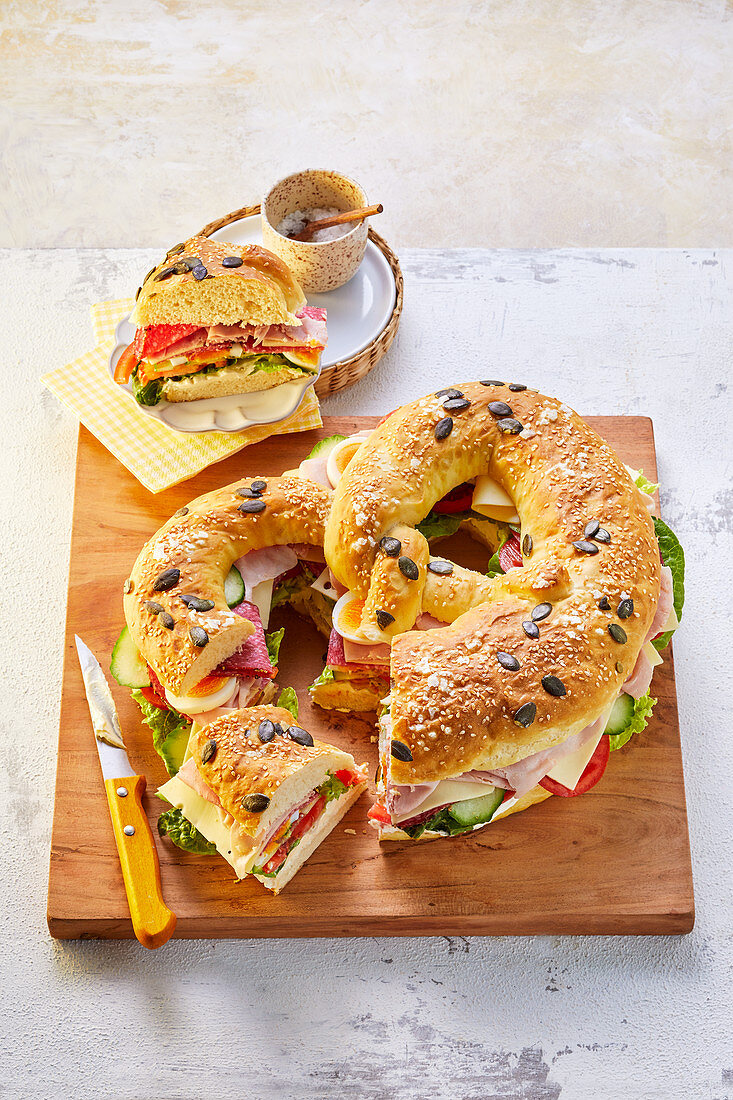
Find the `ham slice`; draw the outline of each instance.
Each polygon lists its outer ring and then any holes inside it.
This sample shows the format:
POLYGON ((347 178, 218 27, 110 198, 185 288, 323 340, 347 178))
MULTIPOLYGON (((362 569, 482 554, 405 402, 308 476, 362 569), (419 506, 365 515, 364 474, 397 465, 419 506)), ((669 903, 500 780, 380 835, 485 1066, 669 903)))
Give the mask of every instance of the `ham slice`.
POLYGON ((630 676, 622 686, 622 691, 637 700, 644 696, 648 690, 653 676, 654 668, 643 647, 639 654, 635 665, 630 676))
POLYGON ((563 759, 579 750, 592 739, 596 739, 605 727, 608 715, 604 714, 593 723, 558 745, 534 754, 507 767, 485 773, 494 785, 515 791, 517 799, 528 792, 563 759))
POLYGON ((326 311, 315 307, 305 307, 297 315, 301 322, 298 326, 273 325, 269 326, 257 326, 248 324, 230 325, 214 325, 208 327, 208 341, 213 342, 234 341, 243 343, 248 351, 260 350, 271 352, 305 348, 309 349, 324 348, 327 342, 326 319, 326 311))
POLYGON ((445 627, 449 624, 439 620, 433 616, 425 612, 421 612, 418 616, 415 625, 415 629, 420 630, 425 630, 441 628, 445 627))
POLYGON ((303 459, 298 468, 298 475, 303 478, 311 480, 325 488, 330 490, 332 487, 326 471, 327 467, 327 456, 316 455, 315 457, 303 459))
POLYGON ((250 621, 255 626, 255 633, 249 636, 239 649, 223 661, 216 669, 217 674, 245 677, 257 677, 274 678, 275 672, 268 654, 264 631, 258 608, 251 602, 244 600, 232 610, 238 615, 250 621))
POLYGON ((253 590, 257 584, 267 580, 274 580, 297 566, 298 558, 292 549, 284 544, 251 551, 234 563, 240 573, 245 586, 245 600, 251 600, 253 590))
POLYGON ((357 669, 361 670, 370 669, 377 671, 383 671, 384 663, 370 663, 366 661, 354 661, 348 655, 346 647, 350 645, 357 650, 368 650, 376 648, 383 648, 389 651, 389 647, 356 646, 352 643, 347 643, 336 630, 332 627, 329 643, 326 665, 333 668, 350 670, 357 669))
MULTIPOLYGON (((594 738, 606 727, 607 715, 603 715, 595 722, 571 737, 561 744, 535 754, 507 767, 492 771, 472 770, 450 778, 451 782, 480 782, 492 787, 498 787, 515 792, 517 798, 528 792, 564 758, 579 750, 582 746, 594 738)), ((393 816, 401 817, 418 808, 431 793, 438 787, 438 783, 425 783, 412 786, 392 784, 387 777, 386 790, 387 808, 393 816)), ((430 813, 438 813, 437 808, 430 813)))
POLYGON ((365 644, 355 643, 347 639, 342 639, 346 663, 352 665, 388 668, 390 663, 391 651, 390 646, 383 643, 365 644))
POLYGON ((307 562, 325 563, 325 556, 322 547, 304 543, 297 543, 295 544, 290 544, 290 548, 299 560, 303 560, 307 562))
POLYGON ((667 566, 661 566, 661 584, 659 601, 655 615, 646 637, 644 641, 649 641, 662 631, 668 619, 673 607, 673 579, 671 571, 667 566))
POLYGON ((184 763, 177 773, 178 778, 197 793, 202 798, 215 806, 222 807, 218 797, 208 786, 203 779, 199 772, 194 759, 192 757, 184 763))

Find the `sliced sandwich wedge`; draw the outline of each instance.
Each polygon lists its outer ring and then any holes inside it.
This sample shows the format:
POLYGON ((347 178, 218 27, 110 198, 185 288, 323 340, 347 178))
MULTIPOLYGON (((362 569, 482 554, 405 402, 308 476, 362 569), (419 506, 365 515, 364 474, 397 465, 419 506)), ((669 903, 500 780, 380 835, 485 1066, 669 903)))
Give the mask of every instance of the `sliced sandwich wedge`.
MULTIPOLYGON (((189 742, 187 758, 177 775, 157 792, 185 817, 187 822, 228 861, 240 880, 251 874, 277 894, 327 836, 367 786, 366 768, 357 766, 351 754, 313 739, 309 733, 293 723, 291 713, 279 707, 262 706, 239 710, 221 717, 202 729, 195 726, 189 742)), ((159 831, 169 831, 165 822, 159 831)))
POLYGON ((170 252, 164 261, 149 272, 138 294, 131 320, 138 326, 134 341, 121 354, 115 369, 115 382, 130 385, 139 404, 153 406, 163 401, 177 402, 264 391, 292 382, 305 382, 317 374, 326 341, 326 310, 307 306, 303 291, 285 264, 275 255, 256 245, 240 247, 196 236, 170 252))

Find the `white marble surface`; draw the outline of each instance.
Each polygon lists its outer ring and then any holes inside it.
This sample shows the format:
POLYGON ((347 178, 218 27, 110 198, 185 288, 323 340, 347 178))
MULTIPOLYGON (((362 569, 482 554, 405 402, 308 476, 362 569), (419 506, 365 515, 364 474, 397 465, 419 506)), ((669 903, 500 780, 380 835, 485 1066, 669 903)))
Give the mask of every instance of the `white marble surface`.
POLYGON ((6 279, 1 316, 5 475, 0 486, 0 519, 4 552, 0 810, 0 902, 4 939, 0 962, 0 1095, 3 1099, 188 1100, 193 1097, 323 1100, 357 1097, 367 1100, 585 1100, 592 1095, 610 1098, 725 1100, 733 1094, 733 1051, 730 1038, 731 918, 730 842, 733 751, 727 714, 732 684, 728 653, 731 552, 731 253, 704 251, 405 251, 405 316, 395 347, 367 380, 326 404, 327 413, 375 413, 461 377, 508 374, 562 397, 583 413, 642 413, 654 417, 665 513, 688 551, 687 605, 675 650, 698 918, 694 932, 685 938, 363 939, 324 941, 174 942, 152 955, 133 942, 53 942, 45 929, 45 899, 55 759, 76 424, 37 383, 40 372, 83 351, 92 339, 87 306, 94 299, 125 294, 155 257, 151 252, 62 250, 0 252, 6 279))
POLYGON ((731 160, 733 21, 727 0, 367 0, 247 0, 3 0, 0 9, 0 144, 4 177, 0 206, 0 247, 169 245, 224 213, 254 202, 281 176, 304 167, 330 167, 351 174, 385 210, 378 225, 395 246, 733 246, 733 180, 731 160))

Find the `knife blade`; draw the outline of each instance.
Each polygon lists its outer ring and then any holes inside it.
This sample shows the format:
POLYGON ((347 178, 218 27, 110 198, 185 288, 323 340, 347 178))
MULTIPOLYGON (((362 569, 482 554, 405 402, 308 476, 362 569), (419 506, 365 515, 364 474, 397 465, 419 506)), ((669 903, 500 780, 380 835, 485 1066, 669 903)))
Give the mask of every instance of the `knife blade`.
POLYGON ((165 904, 162 898, 159 863, 152 833, 142 805, 142 797, 146 787, 145 776, 134 771, 129 762, 116 709, 107 680, 96 657, 79 637, 75 636, 76 645, 100 763, 135 936, 143 946, 152 949, 166 943, 175 929, 176 916, 165 904))

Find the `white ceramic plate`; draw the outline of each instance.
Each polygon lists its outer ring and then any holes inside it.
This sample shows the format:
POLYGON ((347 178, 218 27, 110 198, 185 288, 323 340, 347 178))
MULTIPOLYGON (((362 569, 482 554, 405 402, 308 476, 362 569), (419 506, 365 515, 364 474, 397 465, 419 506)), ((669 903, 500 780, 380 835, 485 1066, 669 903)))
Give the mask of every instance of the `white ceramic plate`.
MULTIPOLYGON (((390 321, 396 300, 396 287, 390 266, 379 248, 368 240, 364 258, 357 272, 347 284, 330 292, 308 296, 308 304, 327 309, 328 345, 322 357, 321 369, 330 367, 362 351, 376 339, 390 321)), ((302 402, 306 389, 317 380, 318 374, 305 379, 283 384, 270 391, 175 403, 161 402, 153 407, 136 406, 141 410, 181 432, 223 431, 236 432, 258 424, 274 423, 292 416, 302 402)), ((261 242, 260 217, 251 217, 212 234, 213 238, 239 245, 261 242)), ((109 368, 112 375, 122 351, 134 338, 135 328, 127 316, 118 324, 115 335, 116 342, 109 361, 109 368)), ((134 402, 132 386, 123 386, 134 402)))

